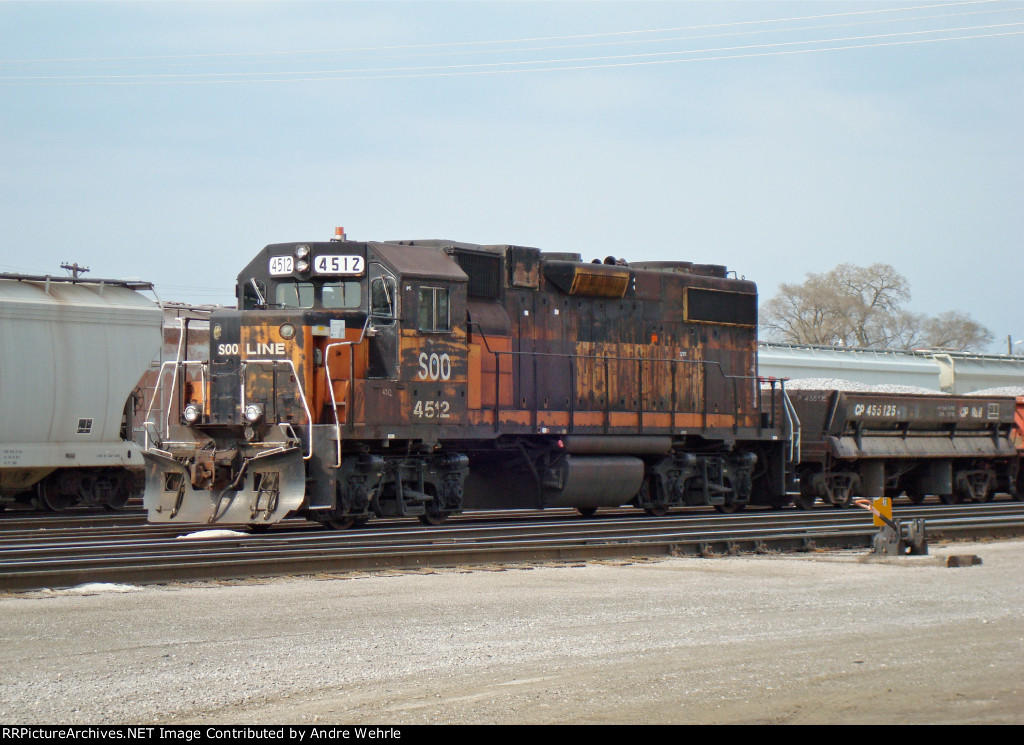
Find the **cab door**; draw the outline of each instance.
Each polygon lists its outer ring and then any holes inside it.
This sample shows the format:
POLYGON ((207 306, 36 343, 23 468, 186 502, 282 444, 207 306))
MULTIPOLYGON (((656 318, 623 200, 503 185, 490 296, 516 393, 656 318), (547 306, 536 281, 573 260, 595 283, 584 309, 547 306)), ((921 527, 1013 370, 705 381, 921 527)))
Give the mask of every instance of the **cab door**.
POLYGON ((408 365, 406 372, 409 388, 409 408, 412 424, 438 426, 460 424, 465 421, 468 404, 467 393, 468 351, 465 323, 465 284, 439 279, 424 279, 408 283, 406 295, 407 326, 404 355, 408 365))
POLYGON ((389 269, 376 262, 371 262, 368 269, 369 287, 369 319, 366 332, 369 338, 367 378, 397 380, 399 372, 399 336, 398 279, 389 269))

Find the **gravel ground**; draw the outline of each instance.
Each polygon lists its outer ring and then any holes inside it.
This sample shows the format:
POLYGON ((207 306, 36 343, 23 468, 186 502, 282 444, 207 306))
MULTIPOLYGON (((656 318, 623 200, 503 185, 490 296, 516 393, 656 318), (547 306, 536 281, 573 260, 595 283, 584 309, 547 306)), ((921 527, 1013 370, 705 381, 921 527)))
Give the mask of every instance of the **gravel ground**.
POLYGON ((6 724, 55 723, 305 723, 1024 723, 1024 542, 934 545, 932 555, 868 562, 858 553, 659 560, 359 575, 149 587, 101 586, 0 597, 0 720, 6 724), (950 553, 980 555, 981 566, 948 569, 939 557, 950 553))

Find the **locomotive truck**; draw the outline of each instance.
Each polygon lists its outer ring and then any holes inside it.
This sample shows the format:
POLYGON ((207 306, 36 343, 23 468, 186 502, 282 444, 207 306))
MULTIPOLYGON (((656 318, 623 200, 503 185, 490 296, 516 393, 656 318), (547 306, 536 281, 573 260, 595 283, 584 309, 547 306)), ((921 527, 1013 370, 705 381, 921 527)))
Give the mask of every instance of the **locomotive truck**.
POLYGON ((675 506, 709 505, 728 513, 752 504, 784 505, 793 421, 783 393, 757 383, 757 295, 755 283, 731 276, 724 266, 678 262, 582 261, 580 254, 548 253, 530 247, 429 240, 366 242, 348 240, 340 230, 333 241, 268 244, 237 276, 237 307, 211 314, 209 361, 179 359, 165 366, 163 379, 175 404, 161 420, 148 423, 146 505, 151 521, 266 526, 294 514, 337 528, 363 523, 372 516, 414 516, 431 525, 465 509, 572 507, 587 515, 600 508, 632 505, 656 516, 675 506))

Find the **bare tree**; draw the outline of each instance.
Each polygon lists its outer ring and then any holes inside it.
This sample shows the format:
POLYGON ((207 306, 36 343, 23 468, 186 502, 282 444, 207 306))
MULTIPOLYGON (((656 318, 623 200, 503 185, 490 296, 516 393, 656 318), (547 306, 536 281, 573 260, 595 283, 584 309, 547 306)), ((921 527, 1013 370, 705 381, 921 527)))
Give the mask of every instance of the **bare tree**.
POLYGON ((865 268, 845 263, 826 273, 808 273, 804 284, 782 284, 777 295, 762 305, 760 325, 768 338, 788 343, 904 349, 926 346, 971 350, 983 349, 993 339, 990 332, 965 314, 951 311, 934 318, 911 312, 902 306, 911 298, 910 283, 889 264, 877 263, 865 268))
POLYGON ((835 287, 837 304, 847 318, 845 346, 882 347, 888 346, 893 336, 892 326, 904 327, 908 318, 902 318, 899 323, 894 323, 902 310, 902 303, 910 298, 909 282, 890 265, 877 263, 865 268, 846 263, 838 266, 826 275, 830 284, 835 287))
POLYGON ((924 326, 924 344, 931 348, 951 349, 957 351, 977 351, 986 347, 993 341, 993 334, 967 314, 956 311, 947 311, 933 318, 926 319, 924 326))
POLYGON ((764 304, 761 309, 761 324, 770 334, 794 343, 829 345, 841 343, 844 321, 842 310, 835 304, 835 291, 824 282, 821 275, 809 274, 807 281, 802 285, 782 284, 778 295, 764 304))

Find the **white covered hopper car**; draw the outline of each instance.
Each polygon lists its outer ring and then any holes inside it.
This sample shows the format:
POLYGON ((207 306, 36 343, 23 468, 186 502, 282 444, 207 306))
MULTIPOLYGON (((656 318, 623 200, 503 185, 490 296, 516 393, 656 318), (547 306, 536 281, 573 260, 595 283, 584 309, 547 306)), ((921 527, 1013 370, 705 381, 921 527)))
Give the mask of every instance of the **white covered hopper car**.
POLYGON ((140 293, 153 287, 145 282, 0 274, 0 503, 23 502, 60 510, 79 504, 121 507, 130 497, 142 465, 141 450, 132 440, 135 389, 140 379, 160 351, 162 340, 162 313, 159 305, 140 293))

